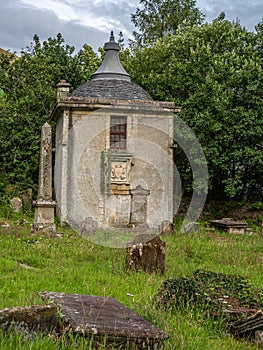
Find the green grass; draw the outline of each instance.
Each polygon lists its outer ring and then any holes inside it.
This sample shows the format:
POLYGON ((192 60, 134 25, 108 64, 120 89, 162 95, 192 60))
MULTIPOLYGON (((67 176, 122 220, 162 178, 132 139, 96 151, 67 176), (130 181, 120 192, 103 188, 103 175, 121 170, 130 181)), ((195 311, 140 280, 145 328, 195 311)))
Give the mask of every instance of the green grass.
MULTIPOLYGON (((42 291, 52 291, 70 293, 75 293, 113 297, 169 334, 169 339, 164 344, 163 349, 192 349, 196 350, 213 349, 257 349, 252 343, 244 340, 238 340, 223 331, 219 325, 199 312, 189 309, 184 309, 176 312, 164 310, 156 307, 153 298, 165 279, 191 275, 197 269, 210 270, 222 273, 241 275, 250 279, 255 285, 263 288, 263 240, 258 233, 239 235, 231 235, 217 231, 210 231, 202 228, 200 233, 184 235, 176 231, 172 236, 162 238, 166 241, 166 276, 127 271, 125 267, 126 250, 99 246, 69 229, 59 229, 63 234, 61 238, 44 234, 30 232, 30 217, 29 223, 18 226, 14 221, 10 221, 10 227, 0 227, 0 308, 44 303, 37 294, 42 291)), ((14 349, 18 350, 35 349, 91 349, 88 340, 82 338, 57 341, 50 337, 38 337, 34 339, 28 339, 18 334, 14 335, 0 333, 0 350, 14 349)))

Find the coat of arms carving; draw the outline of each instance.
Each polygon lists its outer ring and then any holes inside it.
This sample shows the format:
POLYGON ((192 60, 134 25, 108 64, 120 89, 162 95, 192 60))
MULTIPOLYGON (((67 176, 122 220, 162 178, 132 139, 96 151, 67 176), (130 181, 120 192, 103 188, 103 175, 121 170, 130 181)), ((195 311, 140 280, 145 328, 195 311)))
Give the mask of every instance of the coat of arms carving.
POLYGON ((129 181, 128 176, 128 171, 127 162, 112 162, 111 171, 111 182, 119 182, 126 183, 129 181))

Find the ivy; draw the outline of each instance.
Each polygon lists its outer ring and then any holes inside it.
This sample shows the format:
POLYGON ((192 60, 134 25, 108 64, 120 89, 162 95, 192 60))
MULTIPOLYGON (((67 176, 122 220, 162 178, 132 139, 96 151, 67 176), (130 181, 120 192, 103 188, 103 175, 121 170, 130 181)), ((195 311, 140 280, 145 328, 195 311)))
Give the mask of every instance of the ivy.
POLYGON ((251 284, 249 280, 241 276, 212 272, 214 271, 196 270, 191 277, 185 277, 181 276, 174 279, 169 279, 165 281, 155 297, 156 302, 167 308, 172 309, 188 306, 208 311, 218 316, 227 308, 232 309, 236 307, 241 307, 255 309, 259 309, 263 307, 263 290, 258 289, 251 284))

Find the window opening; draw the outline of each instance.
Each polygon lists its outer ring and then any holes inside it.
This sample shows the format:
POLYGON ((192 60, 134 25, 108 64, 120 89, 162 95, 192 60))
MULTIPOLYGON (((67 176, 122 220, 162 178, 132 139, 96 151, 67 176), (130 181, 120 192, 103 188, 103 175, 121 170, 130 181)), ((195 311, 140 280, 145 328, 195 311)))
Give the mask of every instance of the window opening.
POLYGON ((127 123, 127 118, 125 117, 115 116, 111 116, 110 127, 110 148, 113 149, 126 149, 127 123))

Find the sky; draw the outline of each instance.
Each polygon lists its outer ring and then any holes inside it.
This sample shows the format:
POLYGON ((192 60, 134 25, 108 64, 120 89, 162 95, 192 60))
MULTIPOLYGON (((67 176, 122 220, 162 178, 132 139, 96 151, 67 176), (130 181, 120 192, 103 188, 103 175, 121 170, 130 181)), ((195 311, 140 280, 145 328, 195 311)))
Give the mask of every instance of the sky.
MULTIPOLYGON (((58 33, 61 33, 66 43, 75 47, 75 54, 82 48, 83 44, 89 44, 95 52, 100 47, 109 39, 110 31, 113 30, 117 39, 120 31, 122 30, 126 44, 131 37, 132 31, 135 29, 131 20, 131 13, 135 13, 136 9, 139 5, 139 0, 0 0, 0 48, 19 54, 24 49, 32 43, 34 35, 37 34, 41 41, 46 40, 50 37, 55 38, 58 33)), ((196 6, 206 15, 206 21, 210 22, 217 17, 223 10, 226 15, 226 19, 233 21, 238 18, 242 26, 244 26, 249 30, 253 31, 255 25, 259 23, 263 17, 263 0, 196 0, 196 6)))

